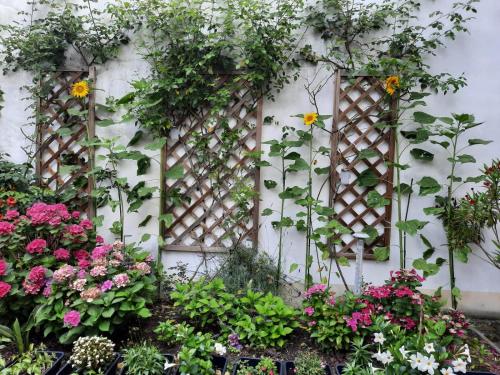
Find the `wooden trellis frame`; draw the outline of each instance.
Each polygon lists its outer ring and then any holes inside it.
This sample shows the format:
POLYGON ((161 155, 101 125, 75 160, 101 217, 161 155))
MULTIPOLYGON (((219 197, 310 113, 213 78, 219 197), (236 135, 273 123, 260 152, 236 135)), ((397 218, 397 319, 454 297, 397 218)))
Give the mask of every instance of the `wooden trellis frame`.
MULTIPOLYGON (((333 129, 331 140, 332 153, 331 160, 331 175, 330 204, 336 211, 336 219, 342 224, 355 232, 361 231, 364 227, 373 226, 379 234, 375 240, 365 246, 364 258, 374 259, 373 251, 375 247, 390 246, 393 182, 393 167, 388 163, 394 160, 395 147, 394 128, 375 126, 377 122, 391 122, 393 118, 394 103, 387 103, 384 83, 374 77, 366 76, 349 77, 337 71, 335 82, 333 129), (357 186, 358 176, 368 168, 381 180, 377 186, 365 188, 357 186), (375 189, 384 197, 392 203, 382 208, 370 208, 366 199, 369 192, 375 189), (360 151, 368 148, 378 152, 380 156, 367 159, 358 158, 360 151), (342 185, 340 173, 343 169, 351 175, 348 185, 342 185)), ((345 256, 351 258, 355 256, 356 239, 349 235, 343 235, 337 250, 337 256, 345 256)))
POLYGON ((180 189, 182 196, 190 201, 183 200, 180 206, 166 200, 162 212, 173 215, 173 223, 167 228, 161 228, 162 235, 165 239, 163 250, 172 251, 218 253, 225 251, 235 245, 257 246, 259 224, 259 196, 253 198, 248 222, 241 221, 233 224, 228 229, 224 225, 236 209, 231 197, 234 186, 235 174, 241 180, 246 181, 258 194, 260 183, 260 168, 253 167, 251 158, 246 153, 261 150, 261 139, 263 119, 263 99, 257 101, 253 98, 250 90, 233 91, 231 103, 213 126, 214 131, 207 134, 207 116, 195 120, 171 131, 163 152, 163 175, 171 168, 182 165, 185 177, 174 181, 162 178, 164 185, 164 193, 166 197, 170 196, 176 189, 180 189), (191 144, 193 133, 203 133, 211 138, 210 150, 217 150, 223 142, 218 131, 218 125, 222 118, 229 119, 229 126, 233 129, 238 128, 241 132, 241 137, 230 153, 230 156, 226 162, 231 169, 222 179, 222 186, 216 189, 205 175, 198 175, 190 161, 190 156, 196 151, 191 144), (231 238, 230 234, 236 228, 239 232, 238 238, 231 238))
MULTIPOLYGON (((40 184, 49 188, 59 194, 71 187, 75 180, 86 173, 90 168, 90 161, 93 156, 93 150, 78 143, 88 137, 92 139, 95 135, 95 95, 94 90, 96 78, 96 70, 94 66, 86 70, 77 70, 69 69, 48 73, 40 78, 39 86, 41 93, 38 98, 37 107, 36 136, 36 174, 40 184), (91 87, 91 91, 86 99, 82 100, 71 98, 70 94, 72 85, 81 80, 87 80, 91 87), (73 158, 75 169, 69 173, 62 173, 61 168, 65 158, 73 158), (73 116, 67 111, 71 109, 89 112, 86 121, 78 116, 73 116), (60 130, 64 128, 71 129, 71 134, 66 134, 60 130)), ((90 177, 86 187, 77 194, 82 201, 81 211, 86 211, 89 217, 93 217, 95 213, 91 193, 92 181, 90 177)))

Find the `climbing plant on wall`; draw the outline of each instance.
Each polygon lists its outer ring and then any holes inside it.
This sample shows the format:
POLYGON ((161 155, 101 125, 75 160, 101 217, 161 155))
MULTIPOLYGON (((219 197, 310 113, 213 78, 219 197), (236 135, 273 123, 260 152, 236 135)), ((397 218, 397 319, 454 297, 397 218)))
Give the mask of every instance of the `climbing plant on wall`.
MULTIPOLYGON (((476 12, 475 4, 479 0, 456 1, 446 10, 441 9, 426 15, 420 13, 421 1, 408 0, 400 2, 388 0, 375 3, 367 3, 363 1, 319 0, 315 5, 310 7, 306 22, 325 40, 326 52, 318 53, 309 44, 301 51, 305 59, 315 64, 319 64, 330 70, 342 69, 352 76, 362 73, 371 75, 384 81, 388 100, 397 100, 398 104, 393 122, 387 122, 383 113, 379 119, 377 126, 395 129, 395 158, 392 165, 395 169, 395 196, 397 215, 395 226, 398 232, 398 246, 401 269, 408 266, 406 244, 406 235, 414 236, 422 230, 428 222, 408 218, 408 208, 403 201, 403 196, 413 193, 411 181, 403 182, 403 177, 412 165, 403 162, 406 151, 419 162, 430 162, 433 158, 432 153, 411 145, 425 142, 434 130, 413 125, 426 121, 429 115, 418 111, 411 115, 419 106, 425 106, 424 98, 432 93, 443 93, 456 92, 467 84, 464 75, 456 77, 446 72, 435 73, 427 63, 428 57, 435 55, 459 34, 467 32, 467 25, 476 12)), ((419 196, 437 192, 441 189, 439 182, 432 177, 426 176, 416 182, 420 187, 419 196)), ((451 251, 448 262, 452 268, 453 255, 451 251)), ((455 287, 454 278, 450 278, 451 290, 455 287)), ((436 259, 436 265, 444 264, 441 259, 436 259)), ((425 263, 420 260, 415 265, 420 267, 425 263)))

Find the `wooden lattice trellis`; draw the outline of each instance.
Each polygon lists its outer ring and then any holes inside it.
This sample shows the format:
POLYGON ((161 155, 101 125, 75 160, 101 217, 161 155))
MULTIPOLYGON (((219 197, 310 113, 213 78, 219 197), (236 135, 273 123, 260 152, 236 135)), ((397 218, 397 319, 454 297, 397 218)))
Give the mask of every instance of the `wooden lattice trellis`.
MULTIPOLYGON (((40 183, 60 194, 72 187, 79 178, 83 178, 89 167, 90 152, 88 148, 78 143, 87 137, 92 138, 95 134, 95 97, 92 89, 88 97, 82 100, 71 98, 70 94, 72 85, 81 80, 88 80, 91 84, 95 84, 96 74, 95 67, 85 70, 61 70, 53 73, 49 73, 40 79, 39 85, 41 93, 38 100, 37 111, 37 146, 36 173, 40 183), (87 112, 89 116, 80 116, 71 114, 80 111, 87 112)), ((90 197, 90 190, 92 185, 89 180, 77 193, 78 200, 81 204, 80 209, 93 216, 93 206, 90 197)))
POLYGON ((250 203, 248 220, 238 220, 233 222, 231 219, 238 209, 232 195, 238 184, 244 183, 258 193, 260 182, 260 173, 248 155, 249 152, 260 151, 262 123, 262 99, 256 102, 249 90, 233 92, 230 104, 225 111, 214 124, 209 125, 205 116, 175 129, 170 132, 164 152, 165 170, 179 166, 183 167, 184 177, 178 180, 164 180, 166 197, 181 193, 181 203, 174 204, 168 198, 163 212, 172 214, 174 218, 173 223, 163 231, 166 240, 165 251, 215 252, 223 252, 237 244, 243 244, 247 246, 257 246, 258 230, 259 197, 254 198, 250 203), (209 146, 212 153, 216 155, 222 146, 220 121, 226 121, 230 129, 240 131, 239 140, 231 150, 224 163, 227 170, 216 180, 211 179, 207 171, 200 171, 192 161, 196 148, 192 145, 196 135, 204 134, 210 138, 209 146))
MULTIPOLYGON (((367 203, 367 194, 374 189, 392 202, 393 186, 393 168, 388 162, 394 161, 394 131, 388 127, 377 127, 376 123, 390 123, 393 103, 388 104, 383 82, 375 78, 367 76, 349 77, 343 75, 339 72, 336 76, 335 84, 333 133, 331 141, 332 147, 332 185, 330 201, 336 212, 336 219, 354 232, 358 232, 368 227, 374 227, 378 233, 377 239, 365 246, 365 258, 374 259, 373 250, 376 246, 390 246, 391 218, 392 204, 379 208, 370 208, 367 203), (380 181, 376 186, 366 188, 358 186, 358 176, 369 168, 380 181), (358 157, 361 151, 368 149, 376 151, 379 155, 367 159, 358 157), (342 169, 350 174, 350 182, 345 185, 340 183, 342 169)), ((353 257, 355 253, 356 239, 349 235, 344 235, 337 251, 337 255, 353 257)))

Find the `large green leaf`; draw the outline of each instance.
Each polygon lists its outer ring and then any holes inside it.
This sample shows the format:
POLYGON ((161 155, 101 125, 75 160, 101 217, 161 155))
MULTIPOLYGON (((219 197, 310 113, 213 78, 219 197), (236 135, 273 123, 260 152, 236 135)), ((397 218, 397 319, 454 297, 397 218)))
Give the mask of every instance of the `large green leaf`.
POLYGON ((400 221, 396 223, 396 227, 402 231, 407 233, 412 236, 417 234, 417 232, 423 228, 427 223, 428 225, 428 221, 422 221, 414 219, 415 220, 401 221, 400 221))
POLYGON ((468 141, 469 145, 485 145, 493 142, 492 140, 474 139, 469 139, 468 141))
POLYGON ((415 148, 411 150, 410 153, 415 159, 425 161, 432 161, 434 158, 434 154, 425 150, 417 148, 415 148))
POLYGON ((420 186, 420 188, 419 195, 423 196, 436 193, 440 191, 441 189, 441 185, 435 179, 431 177, 426 176, 416 183, 420 186))
POLYGON ((370 207, 374 208, 378 208, 386 206, 390 204, 391 202, 390 200, 384 197, 379 193, 375 190, 371 191, 367 194, 367 205, 370 207))
POLYGON ((390 251, 388 247, 375 247, 373 251, 374 251, 374 256, 376 260, 380 262, 388 260, 389 258, 390 251))
POLYGON ((359 175, 357 180, 357 184, 362 187, 372 187, 378 185, 380 181, 379 182, 379 177, 370 169, 366 169, 359 175))
POLYGON ((165 174, 165 176, 167 179, 171 179, 176 180, 181 179, 184 175, 184 169, 182 165, 180 164, 179 164, 172 167, 168 168, 165 174))
POLYGON ((418 111, 414 113, 414 120, 419 123, 424 124, 431 124, 435 122, 436 121, 436 117, 433 116, 424 112, 420 112, 418 111))

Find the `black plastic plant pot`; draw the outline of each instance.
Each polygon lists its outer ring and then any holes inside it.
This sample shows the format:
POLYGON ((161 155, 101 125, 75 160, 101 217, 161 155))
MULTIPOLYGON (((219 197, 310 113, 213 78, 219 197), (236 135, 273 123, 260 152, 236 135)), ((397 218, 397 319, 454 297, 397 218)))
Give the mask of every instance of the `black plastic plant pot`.
MULTIPOLYGON (((106 369, 104 373, 104 375, 115 375, 116 373, 117 366, 120 358, 119 354, 115 354, 115 356, 106 369)), ((71 364, 70 363, 66 363, 57 373, 57 375, 70 375, 74 373, 84 375, 83 373, 74 370, 71 364)))
MULTIPOLYGON (((468 372, 464 374, 467 375, 495 375, 495 374, 488 372, 484 372, 478 371, 480 372, 473 371, 472 372, 468 372)), ((343 372, 344 365, 337 365, 336 368, 337 375, 342 375, 342 370, 343 372)))
MULTIPOLYGON (((215 370, 220 370, 222 374, 224 374, 226 370, 227 366, 227 359, 226 357, 218 356, 214 356, 216 355, 212 356, 212 360, 213 366, 215 370)), ((120 367, 119 365, 118 365, 116 373, 118 375, 126 375, 127 373, 127 367, 124 365, 120 367)), ((174 356, 170 354, 165 354, 165 359, 169 361, 169 363, 173 362, 174 360, 174 356)), ((123 363, 123 356, 121 356, 119 360, 119 362, 123 363)))
MULTIPOLYGON (((44 372, 43 375, 55 375, 57 374, 61 364, 64 354, 63 352, 51 351, 43 351, 43 352, 54 355, 55 357, 51 367, 44 372)), ((5 369, 9 368, 17 362, 16 360, 10 362, 6 365, 5 369)))
MULTIPOLYGON (((283 367, 284 373, 281 375, 295 375, 295 367, 294 362, 288 361, 284 362, 283 363, 283 367)), ((332 371, 329 365, 326 365, 324 369, 326 375, 333 375, 332 371)))
MULTIPOLYGON (((259 363, 261 359, 259 358, 255 358, 241 357, 235 365, 233 366, 232 375, 236 375, 240 367, 240 364, 243 363, 248 365, 252 367, 256 367, 258 363, 259 363)), ((276 375, 284 375, 284 367, 280 361, 274 361, 275 365, 277 369, 278 370, 276 375)))

